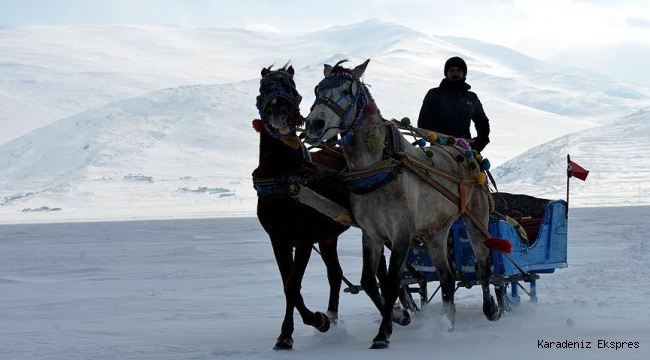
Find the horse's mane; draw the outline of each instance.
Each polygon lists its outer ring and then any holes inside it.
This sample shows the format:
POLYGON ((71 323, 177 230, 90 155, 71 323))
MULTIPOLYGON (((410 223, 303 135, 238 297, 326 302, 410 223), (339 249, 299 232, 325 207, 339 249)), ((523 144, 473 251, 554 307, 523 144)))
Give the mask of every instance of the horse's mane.
POLYGON ((331 73, 335 73, 342 72, 350 73, 351 71, 351 69, 346 68, 340 65, 346 62, 348 62, 348 59, 344 59, 337 62, 332 69, 331 73))
POLYGON ((267 67, 265 68, 270 72, 275 72, 282 71, 287 72, 288 68, 290 65, 290 61, 287 61, 287 63, 285 63, 285 65, 280 68, 276 69, 278 70, 273 70, 273 68, 275 65, 275 63, 273 63, 267 67))

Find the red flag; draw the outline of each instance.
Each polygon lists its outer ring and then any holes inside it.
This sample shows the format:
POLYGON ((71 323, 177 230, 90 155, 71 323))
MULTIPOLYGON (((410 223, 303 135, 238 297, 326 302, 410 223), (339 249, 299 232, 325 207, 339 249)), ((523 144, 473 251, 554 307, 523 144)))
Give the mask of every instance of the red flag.
POLYGON ((574 162, 570 160, 568 160, 567 172, 567 176, 570 177, 575 177, 581 180, 585 181, 589 173, 589 171, 581 167, 581 166, 574 162))

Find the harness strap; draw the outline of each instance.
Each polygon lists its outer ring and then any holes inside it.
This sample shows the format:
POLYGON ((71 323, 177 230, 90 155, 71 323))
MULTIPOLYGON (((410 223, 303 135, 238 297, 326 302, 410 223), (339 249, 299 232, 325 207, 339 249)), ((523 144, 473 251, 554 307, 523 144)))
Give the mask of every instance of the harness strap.
POLYGON ((316 106, 320 104, 323 104, 327 106, 333 111, 342 119, 345 117, 346 110, 339 106, 336 102, 329 98, 325 97, 325 98, 321 97, 317 99, 316 100, 313 106, 312 104, 311 111, 316 106))
POLYGON ((389 159, 380 162, 370 167, 357 171, 348 171, 340 175, 344 181, 349 181, 362 179, 371 176, 381 173, 393 171, 392 170, 401 163, 393 159, 389 159))
POLYGON ((459 184, 460 204, 460 214, 462 214, 466 213, 467 209, 466 208, 466 198, 467 198, 466 194, 466 190, 464 186, 464 185, 466 178, 462 178, 459 184))
POLYGON ((408 156, 406 156, 401 158, 401 162, 428 183, 436 189, 448 199, 459 206, 460 211, 459 215, 465 214, 486 238, 492 237, 488 230, 476 217, 465 205, 466 197, 466 191, 464 185, 466 178, 459 179, 460 189, 460 199, 454 194, 449 191, 439 183, 423 172, 421 169, 410 162, 408 156))

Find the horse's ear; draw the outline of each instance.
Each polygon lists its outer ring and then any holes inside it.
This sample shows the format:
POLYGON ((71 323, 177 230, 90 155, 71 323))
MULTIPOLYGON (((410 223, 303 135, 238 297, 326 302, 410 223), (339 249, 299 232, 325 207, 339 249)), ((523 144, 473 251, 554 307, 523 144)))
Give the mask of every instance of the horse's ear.
POLYGON ((370 59, 368 59, 363 63, 354 68, 351 72, 354 78, 359 79, 360 79, 363 74, 365 71, 370 59))
POLYGON ((261 72, 261 76, 263 77, 267 75, 269 72, 270 74, 270 70, 267 68, 263 68, 261 72))
POLYGON ((323 70, 324 76, 327 76, 332 72, 333 68, 333 67, 327 64, 325 64, 324 67, 324 72, 323 70))
POLYGON ((292 66, 293 65, 290 65, 287 70, 287 74, 288 73, 293 76, 295 72, 292 66))

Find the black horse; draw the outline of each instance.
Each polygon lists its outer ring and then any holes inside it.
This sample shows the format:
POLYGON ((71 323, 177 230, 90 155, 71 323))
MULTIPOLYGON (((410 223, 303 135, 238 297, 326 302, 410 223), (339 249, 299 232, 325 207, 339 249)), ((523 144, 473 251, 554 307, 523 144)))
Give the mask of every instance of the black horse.
MULTIPOLYGON (((297 309, 304 323, 324 332, 329 330, 331 322, 336 323, 338 316, 339 295, 343 275, 337 253, 338 236, 349 228, 315 210, 298 202, 288 194, 291 184, 300 183, 344 207, 349 209, 349 191, 338 178, 336 171, 316 164, 311 160, 311 155, 297 136, 297 128, 303 124, 304 118, 300 115, 299 106, 301 99, 293 80, 294 68, 287 65, 274 71, 271 66, 261 70, 260 93, 256 100, 261 120, 253 121, 253 126, 260 134, 259 166, 253 173, 253 181, 258 194, 257 215, 262 226, 269 235, 284 287, 286 306, 284 319, 274 350, 291 350, 293 345, 292 335, 294 330, 293 309, 297 309), (313 312, 307 308, 300 292, 302 280, 315 243, 319 244, 320 252, 327 269, 330 292, 327 313, 313 312)), ((336 153, 332 152, 324 158, 336 159, 336 153)), ((339 160, 340 167, 345 165, 342 155, 339 160)))

